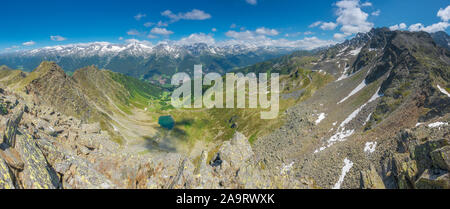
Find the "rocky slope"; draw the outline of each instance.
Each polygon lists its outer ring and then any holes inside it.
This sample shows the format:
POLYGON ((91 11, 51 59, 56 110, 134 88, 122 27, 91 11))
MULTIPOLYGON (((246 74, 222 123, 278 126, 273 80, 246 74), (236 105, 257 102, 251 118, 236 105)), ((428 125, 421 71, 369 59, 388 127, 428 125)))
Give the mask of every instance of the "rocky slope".
POLYGON ((107 132, 103 131, 98 124, 86 124, 75 118, 66 116, 42 105, 35 105, 27 106, 22 98, 15 94, 2 90, 0 102, 7 112, 1 117, 3 135, 0 147, 0 188, 53 189, 102 188, 106 189, 117 188, 314 188, 314 180, 305 178, 292 179, 284 173, 275 176, 269 175, 255 162, 253 152, 247 138, 239 133, 221 146, 212 162, 207 162, 207 151, 203 152, 199 159, 192 159, 187 156, 176 153, 165 153, 138 155, 127 153, 117 144, 111 141, 107 132))
MULTIPOLYGON (((430 127, 428 140, 448 139, 449 104, 448 87, 450 61, 448 51, 437 46, 429 34, 392 31, 385 29, 375 29, 367 34, 358 36, 358 40, 350 41, 327 50, 318 55, 321 60, 313 65, 313 69, 325 71, 335 76, 336 80, 318 91, 310 98, 286 111, 287 120, 284 126, 272 134, 259 138, 254 146, 257 157, 270 170, 277 173, 277 168, 287 165, 292 165, 292 171, 297 176, 315 176, 318 186, 326 188, 370 188, 375 187, 400 188, 401 180, 397 178, 390 182, 383 173, 385 157, 379 153, 397 153, 396 137, 398 133, 415 126, 419 122, 426 124, 441 122, 443 131, 439 136, 440 129, 430 127)), ((422 175, 423 169, 415 175, 422 175)))

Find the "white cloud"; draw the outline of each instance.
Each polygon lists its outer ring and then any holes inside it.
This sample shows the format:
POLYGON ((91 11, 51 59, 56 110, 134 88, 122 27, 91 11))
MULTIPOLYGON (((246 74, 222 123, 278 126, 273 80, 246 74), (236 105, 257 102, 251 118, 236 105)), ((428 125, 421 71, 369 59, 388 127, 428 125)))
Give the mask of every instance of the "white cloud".
POLYGON ((338 17, 336 22, 340 25, 342 25, 340 31, 345 34, 349 35, 361 32, 368 32, 373 28, 374 24, 367 21, 368 14, 361 10, 361 6, 359 0, 342 0, 338 2, 337 1, 336 5, 338 9, 336 13, 338 17))
POLYGON ((323 30, 334 30, 337 26, 337 24, 332 22, 324 22, 326 23, 321 23, 323 24, 319 27, 323 30))
POLYGON ((237 26, 237 25, 233 23, 234 24, 231 24, 230 28, 236 28, 237 26))
POLYGON ((389 27, 390 30, 392 31, 399 30, 403 30, 407 28, 407 25, 404 23, 399 23, 401 24, 394 25, 389 27))
POLYGON ((449 26, 450 28, 450 23, 446 22, 439 22, 429 26, 425 26, 421 23, 414 24, 409 27, 409 30, 413 32, 422 31, 424 31, 430 33, 434 33, 440 31, 445 31, 449 26))
POLYGON ((142 14, 140 13, 135 16, 133 17, 138 21, 142 19, 142 18, 146 17, 146 14, 142 14))
POLYGON ((148 22, 143 25, 146 27, 150 27, 154 25, 156 23, 148 22))
POLYGON ((434 33, 440 31, 445 31, 450 25, 450 23, 446 22, 438 22, 440 23, 436 23, 429 26, 424 27, 420 30, 422 30, 429 33, 434 33))
POLYGON ((223 42, 227 45, 240 44, 253 46, 257 47, 258 46, 267 46, 284 47, 288 47, 309 50, 321 47, 329 46, 336 43, 336 42, 328 40, 322 40, 315 37, 308 37, 301 40, 293 40, 293 41, 285 39, 272 39, 264 35, 257 34, 256 31, 250 31, 249 30, 240 32, 234 31, 227 31, 226 36, 233 39, 223 42))
POLYGON ((326 22, 318 21, 316 22, 315 22, 308 26, 310 28, 314 28, 320 26, 321 29, 324 30, 334 30, 337 26, 337 24, 333 22, 326 22))
POLYGON ((27 41, 29 42, 25 42, 21 45, 27 46, 31 46, 36 44, 36 42, 32 41, 27 41))
POLYGON ((63 41, 68 40, 66 38, 58 35, 54 36, 50 36, 50 39, 53 41, 63 41))
POLYGON ((448 6, 444 9, 440 8, 440 9, 437 14, 437 16, 441 18, 442 20, 447 22, 448 21, 450 20, 450 5, 448 6))
POLYGON ((158 37, 152 34, 149 34, 148 33, 147 38, 151 39, 155 39, 158 38, 158 37))
POLYGON ((198 33, 194 34, 189 35, 191 36, 185 37, 176 42, 177 44, 184 45, 191 45, 197 43, 204 43, 209 45, 213 45, 215 44, 215 40, 211 35, 207 35, 203 33, 198 33))
POLYGON ((381 12, 380 10, 377 10, 373 12, 370 14, 373 16, 379 16, 381 12))
POLYGON ((414 24, 409 27, 409 30, 413 32, 420 31, 424 28, 423 24, 419 23, 415 24, 414 24))
POLYGON ((118 40, 124 40, 124 38, 123 37, 119 37, 118 40))
POLYGON ((132 29, 128 31, 127 34, 130 35, 134 36, 141 35, 141 33, 135 29, 132 29))
POLYGON ((368 7, 372 6, 372 3, 370 2, 366 2, 360 5, 363 7, 368 7))
POLYGON ((124 41, 129 44, 134 43, 142 44, 148 46, 152 46, 153 44, 151 42, 144 40, 143 41, 136 39, 128 39, 124 41))
POLYGON ((176 22, 180 20, 203 20, 210 19, 211 17, 211 15, 201 10, 195 9, 193 9, 193 10, 189 12, 183 13, 174 14, 172 11, 168 10, 165 11, 161 13, 161 15, 166 17, 170 18, 172 22, 176 22))
POLYGON ((18 46, 14 45, 8 48, 5 48, 6 51, 9 51, 14 49, 18 49, 20 47, 18 46))
POLYGON ((314 33, 315 32, 307 31, 303 33, 305 34, 303 35, 313 35, 314 33))
POLYGON ((156 27, 152 29, 151 32, 151 33, 161 35, 169 35, 173 34, 173 31, 168 30, 165 28, 160 28, 156 27))
POLYGON ((345 39, 348 35, 340 33, 335 33, 333 37, 335 40, 340 40, 338 41, 345 39))
POLYGON ((413 32, 420 31, 424 31, 430 33, 434 33, 440 31, 445 31, 449 26, 450 28, 450 24, 448 21, 450 18, 450 6, 448 6, 444 9, 440 8, 437 14, 437 16, 441 18, 442 21, 428 26, 424 26, 422 23, 418 23, 414 24, 409 27, 409 30, 413 32))
POLYGON ((256 5, 257 4, 257 0, 246 0, 247 3, 252 5, 256 5))
POLYGON ((211 30, 212 32, 216 32, 218 30, 216 28, 212 28, 211 30))
POLYGON ((322 21, 318 21, 316 22, 315 22, 310 25, 309 24, 309 28, 313 28, 318 26, 322 24, 322 21))
POLYGON ((247 31, 242 32, 230 31, 226 32, 226 34, 225 35, 231 38, 243 40, 250 40, 255 39, 255 34, 252 32, 247 30, 247 31))
POLYGON ((168 23, 166 22, 159 21, 157 24, 158 27, 167 27, 168 25, 168 23))
POLYGON ((264 27, 260 27, 262 28, 258 28, 255 32, 258 34, 263 35, 273 36, 277 36, 279 33, 278 31, 274 29, 269 29, 264 27))

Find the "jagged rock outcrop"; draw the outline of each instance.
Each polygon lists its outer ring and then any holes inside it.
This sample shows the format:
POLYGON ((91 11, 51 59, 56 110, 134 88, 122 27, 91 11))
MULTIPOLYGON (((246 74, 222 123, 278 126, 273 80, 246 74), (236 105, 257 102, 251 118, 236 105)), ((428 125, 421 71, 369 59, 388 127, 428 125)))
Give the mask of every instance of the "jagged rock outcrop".
POLYGON ((413 129, 403 131, 397 135, 397 151, 391 154, 384 163, 386 166, 384 174, 386 182, 392 181, 389 184, 401 189, 450 189, 449 168, 450 163, 448 159, 450 152, 450 142, 449 138, 450 128, 447 124, 439 127, 420 125, 413 129))
POLYGON ((381 178, 372 164, 370 167, 370 169, 363 171, 361 171, 361 188, 364 189, 385 189, 385 186, 381 178))

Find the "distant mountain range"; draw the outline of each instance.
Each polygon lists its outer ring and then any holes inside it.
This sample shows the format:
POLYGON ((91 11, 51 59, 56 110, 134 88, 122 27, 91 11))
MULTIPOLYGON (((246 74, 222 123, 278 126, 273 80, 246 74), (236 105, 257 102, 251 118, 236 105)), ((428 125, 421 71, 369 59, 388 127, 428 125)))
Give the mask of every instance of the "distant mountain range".
POLYGON ((94 42, 96 43, 78 44, 48 47, 33 50, 13 52, 0 55, 0 64, 8 66, 15 69, 21 69, 27 71, 31 71, 37 67, 42 61, 53 61, 68 71, 72 72, 80 68, 87 66, 94 65, 98 67, 122 73, 131 76, 156 81, 163 83, 169 79, 171 75, 177 72, 192 72, 193 64, 204 64, 204 72, 218 72, 223 73, 233 69, 250 65, 269 59, 277 57, 293 52, 296 48, 278 47, 262 47, 247 45, 237 45, 215 46, 199 43, 188 45, 182 45, 167 43, 161 43, 157 45, 153 45, 142 42, 136 42, 125 44, 113 44, 105 42, 94 42))

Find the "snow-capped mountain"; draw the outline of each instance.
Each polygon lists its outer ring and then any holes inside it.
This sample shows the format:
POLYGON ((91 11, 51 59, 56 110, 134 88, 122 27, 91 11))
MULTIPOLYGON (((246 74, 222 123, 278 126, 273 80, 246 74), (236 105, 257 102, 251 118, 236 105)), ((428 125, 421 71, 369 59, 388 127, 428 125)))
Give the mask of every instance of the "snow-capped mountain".
POLYGON ((114 44, 106 42, 98 42, 82 44, 75 44, 47 47, 25 51, 20 51, 2 54, 0 56, 0 64, 10 66, 8 67, 31 71, 39 65, 43 60, 54 61, 68 71, 73 71, 88 65, 95 65, 99 67, 137 77, 155 80, 166 79, 175 72, 190 72, 195 64, 204 64, 204 71, 211 71, 223 73, 237 67, 241 67, 249 65, 286 54, 295 50, 295 48, 262 46, 242 45, 209 45, 202 43, 198 43, 186 45, 164 42, 154 45, 149 42, 135 42, 124 44, 114 44))

